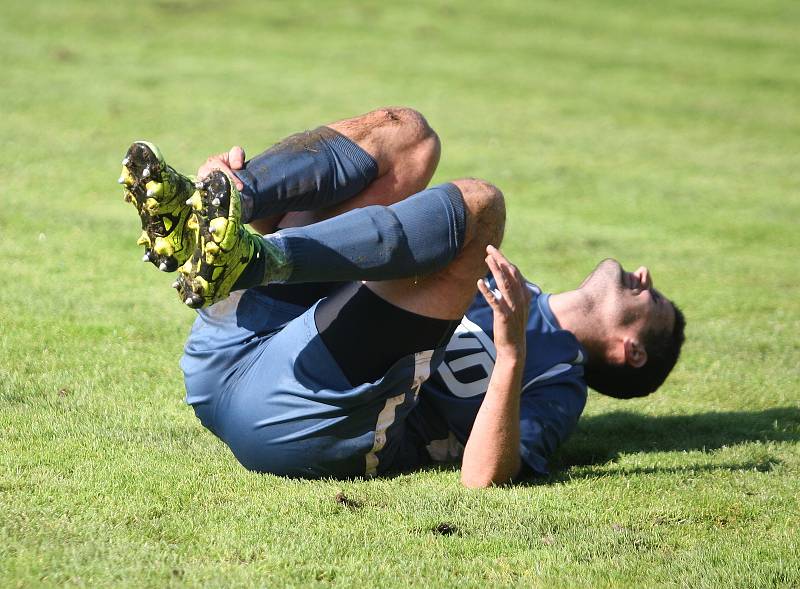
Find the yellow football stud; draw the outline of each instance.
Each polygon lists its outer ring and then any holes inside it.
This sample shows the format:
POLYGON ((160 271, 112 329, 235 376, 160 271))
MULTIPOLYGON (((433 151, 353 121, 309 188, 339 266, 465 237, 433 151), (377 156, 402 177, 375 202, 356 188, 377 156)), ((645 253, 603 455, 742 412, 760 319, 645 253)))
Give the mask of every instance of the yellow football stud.
POLYGON ((209 224, 209 229, 212 235, 217 242, 222 241, 228 222, 226 218, 222 217, 218 217, 211 220, 209 224))
POLYGON ((135 182, 134 178, 126 166, 122 166, 122 171, 117 183, 123 184, 126 186, 132 186, 135 182))
POLYGON ((154 181, 149 181, 146 185, 146 194, 148 197, 157 196, 161 196, 164 191, 164 187, 163 183, 154 181))
POLYGON ((157 237, 153 248, 156 253, 160 255, 167 256, 174 254, 174 248, 171 243, 170 243, 162 237, 157 237))
POLYGON ((147 198, 144 204, 144 208, 146 209, 148 213, 153 214, 157 212, 159 208, 159 203, 156 199, 152 198, 147 198))
POLYGON ((186 200, 186 204, 191 206, 194 210, 199 211, 202 209, 202 201, 201 197, 200 192, 196 190, 189 199, 186 200))

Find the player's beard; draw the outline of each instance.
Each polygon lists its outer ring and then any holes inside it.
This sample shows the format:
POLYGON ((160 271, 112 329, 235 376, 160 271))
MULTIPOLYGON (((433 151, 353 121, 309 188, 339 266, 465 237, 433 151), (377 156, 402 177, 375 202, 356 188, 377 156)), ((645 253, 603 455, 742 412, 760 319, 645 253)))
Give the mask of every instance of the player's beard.
POLYGON ((623 271, 621 265, 615 260, 609 258, 600 262, 595 268, 584 280, 579 288, 585 293, 584 302, 584 309, 588 315, 604 307, 613 300, 619 301, 624 286, 623 281, 623 271))
POLYGON ((597 264, 594 270, 584 279, 579 288, 589 288, 593 289, 602 286, 605 290, 613 285, 620 289, 624 286, 622 280, 623 270, 619 262, 611 258, 606 258, 597 264))

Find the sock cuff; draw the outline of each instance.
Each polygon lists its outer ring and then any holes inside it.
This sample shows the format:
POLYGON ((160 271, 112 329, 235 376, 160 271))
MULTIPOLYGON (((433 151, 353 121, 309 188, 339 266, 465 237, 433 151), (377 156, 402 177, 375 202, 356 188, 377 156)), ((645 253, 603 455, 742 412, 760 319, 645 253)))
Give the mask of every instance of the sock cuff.
POLYGON ((367 184, 373 180, 378 174, 378 165, 375 159, 367 152, 357 144, 339 132, 329 127, 323 127, 319 129, 324 129, 329 132, 333 132, 333 136, 325 137, 322 135, 329 148, 335 153, 343 155, 353 163, 356 169, 366 180, 367 184))
POLYGON ((323 125, 313 130, 292 135, 245 163, 245 168, 235 173, 245 186, 241 191, 243 218, 244 222, 278 213, 324 208, 337 204, 362 192, 378 175, 378 165, 373 157, 354 142, 335 130, 323 125))
POLYGON ((461 190, 454 183, 447 183, 436 186, 432 189, 437 190, 446 196, 451 206, 448 210, 448 220, 450 225, 451 245, 454 252, 454 257, 460 251, 464 244, 466 229, 466 208, 461 190))

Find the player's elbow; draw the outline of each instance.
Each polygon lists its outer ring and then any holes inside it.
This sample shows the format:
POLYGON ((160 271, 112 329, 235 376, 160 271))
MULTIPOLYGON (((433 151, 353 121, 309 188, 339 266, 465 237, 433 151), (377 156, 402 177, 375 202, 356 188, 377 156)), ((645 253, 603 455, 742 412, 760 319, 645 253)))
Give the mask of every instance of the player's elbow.
POLYGON ((496 484, 490 477, 485 477, 466 474, 463 471, 461 477, 461 482, 464 487, 471 489, 482 489, 490 487, 496 484))
POLYGON ((468 469, 462 469, 461 476, 461 483, 464 487, 472 489, 483 489, 491 487, 505 485, 512 482, 514 474, 506 472, 495 472, 489 471, 475 472, 468 469))

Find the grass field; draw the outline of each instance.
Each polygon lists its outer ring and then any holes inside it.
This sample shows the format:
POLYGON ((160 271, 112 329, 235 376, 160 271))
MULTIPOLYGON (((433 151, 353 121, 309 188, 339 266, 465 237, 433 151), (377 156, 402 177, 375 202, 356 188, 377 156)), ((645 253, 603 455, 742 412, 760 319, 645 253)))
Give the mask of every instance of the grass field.
POLYGON ((4 280, 0 290, 0 586, 576 586, 800 587, 800 237, 800 3, 785 1, 640 2, 607 0, 455 2, 276 2, 157 0, 123 4, 0 0, 0 236, 4 280), (478 492, 461 489, 456 470, 428 471, 387 480, 303 482, 247 473, 182 403, 182 379, 177 363, 193 314, 178 302, 166 276, 139 262, 137 219, 115 183, 122 154, 133 139, 152 138, 177 167, 192 171, 206 156, 238 142, 254 153, 289 133, 388 104, 412 106, 424 112, 443 140, 443 158, 435 180, 471 175, 486 177, 504 188, 511 213, 504 250, 546 291, 571 288, 601 257, 616 256, 626 265, 649 264, 660 287, 684 308, 690 326, 683 360, 666 386, 654 397, 623 403, 592 394, 578 432, 559 455, 550 480, 478 492))

